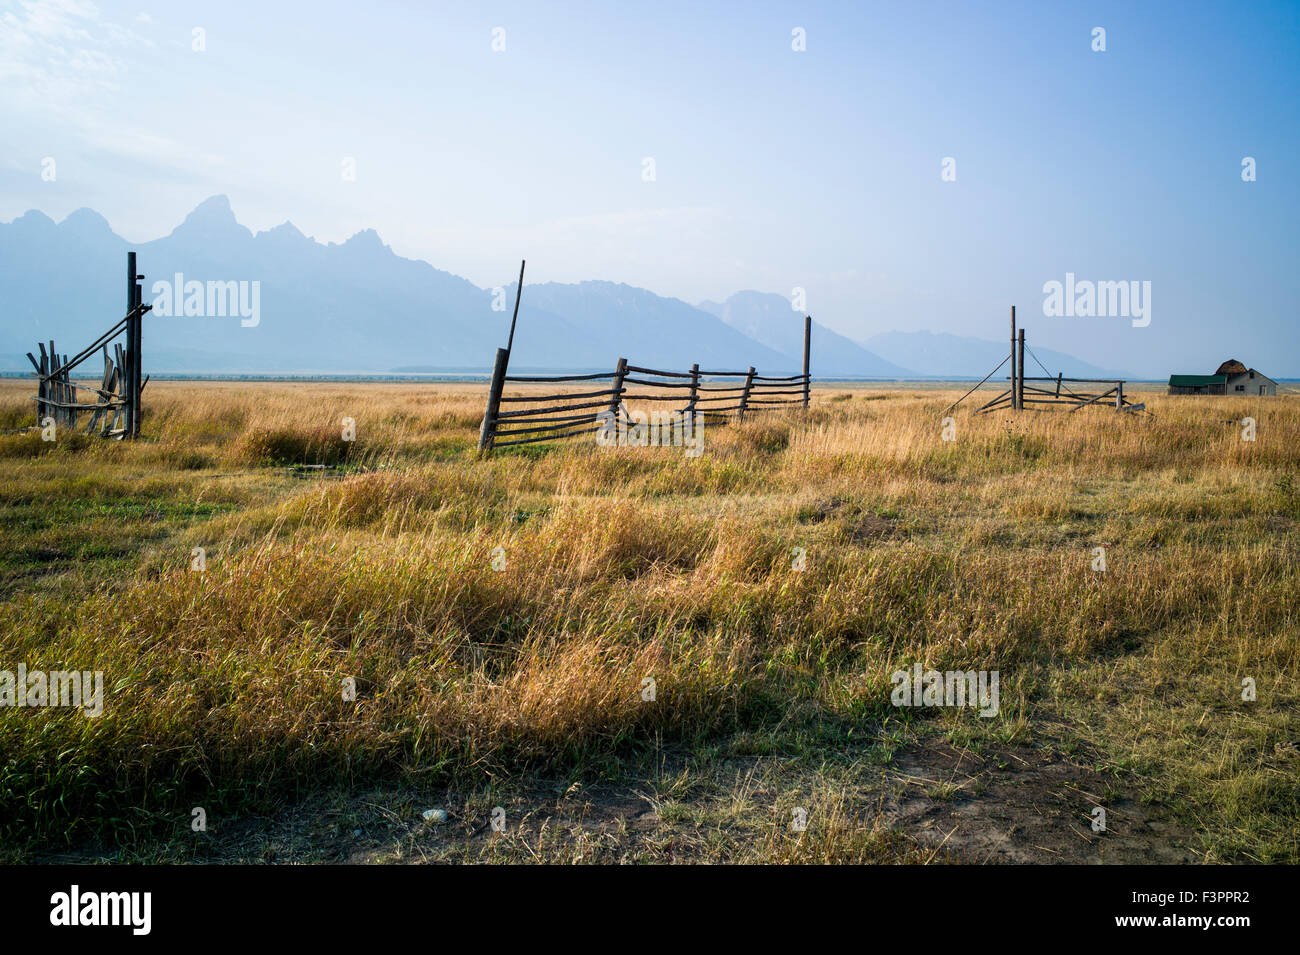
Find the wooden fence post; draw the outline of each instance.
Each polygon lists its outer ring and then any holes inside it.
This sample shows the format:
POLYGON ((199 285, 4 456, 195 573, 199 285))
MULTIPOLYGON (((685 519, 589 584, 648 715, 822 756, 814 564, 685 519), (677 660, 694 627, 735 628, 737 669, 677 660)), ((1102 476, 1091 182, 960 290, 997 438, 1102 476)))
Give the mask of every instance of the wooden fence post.
POLYGON ((690 394, 686 412, 693 423, 698 399, 699 375, 699 363, 693 363, 690 374, 691 378, 690 394))
POLYGON ((484 418, 481 425, 478 448, 480 453, 491 451, 496 430, 497 420, 510 352, 507 348, 497 348, 494 367, 484 418))
POLYGON ((47 377, 47 414, 57 425, 59 416, 56 402, 58 401, 57 384, 54 375, 57 368, 57 357, 52 340, 48 345, 48 363, 45 359, 46 355, 47 345, 42 344, 42 363, 45 367, 45 373, 47 377))
POLYGON ((56 418, 63 426, 73 426, 75 422, 75 409, 66 407, 71 401, 69 378, 66 355, 60 356, 55 352, 58 395, 56 396, 60 404, 57 410, 56 418))
POLYGON ((1025 354, 1025 331, 1023 327, 1019 329, 1018 350, 1018 369, 1019 373, 1018 377, 1017 398, 1016 404, 1018 410, 1024 410, 1025 354))
POLYGON ((50 340, 49 344, 50 356, 50 365, 49 370, 52 391, 50 396, 53 403, 51 407, 51 416, 57 425, 62 426, 68 424, 69 409, 63 406, 67 403, 66 389, 64 383, 67 373, 62 370, 64 366, 57 351, 54 341, 50 340))
MULTIPOLYGON (((133 322, 132 368, 131 374, 133 407, 132 437, 137 437, 141 434, 142 416, 142 392, 143 388, 142 339, 143 313, 136 313, 133 322)), ((136 309, 142 304, 142 290, 139 280, 144 277, 137 273, 136 253, 131 252, 128 256, 129 279, 128 283, 129 309, 136 309)))
MULTIPOLYGON (((128 317, 126 328, 125 354, 126 366, 123 370, 125 387, 124 392, 126 398, 125 415, 123 425, 123 437, 132 437, 135 433, 137 386, 134 376, 136 343, 135 338, 135 317, 128 317)), ((136 253, 130 250, 127 254, 127 287, 126 306, 128 314, 134 309, 135 300, 136 253)))
POLYGON ((1018 410, 1016 343, 1016 325, 1015 306, 1012 304, 1010 314, 1011 318, 1010 359, 1011 363, 1010 370, 1010 394, 1012 411, 1018 410))
MULTIPOLYGON (((62 375, 66 396, 66 401, 73 405, 77 402, 77 390, 71 379, 68 364, 68 357, 65 353, 62 357, 62 375)), ((76 408, 68 408, 68 425, 75 428, 78 413, 76 408)))
POLYGON ((617 426, 619 408, 622 402, 622 396, 628 363, 626 358, 620 357, 617 363, 612 386, 613 390, 609 406, 606 413, 610 416, 611 423, 617 426))
POLYGON ((45 415, 46 382, 44 377, 46 373, 46 359, 44 346, 38 343, 41 358, 38 363, 29 351, 28 357, 36 367, 38 378, 37 413, 37 423, 40 424, 45 415))
POLYGON ((802 371, 804 380, 803 385, 803 408, 808 409, 810 402, 810 341, 812 320, 810 315, 805 315, 803 361, 802 371))
POLYGON ((739 404, 737 417, 739 421, 743 421, 755 374, 755 368, 750 365, 747 375, 746 380, 739 404))
POLYGON ((117 390, 122 402, 118 408, 110 429, 125 434, 126 424, 126 406, 129 401, 128 382, 128 372, 125 349, 121 342, 114 342, 117 368, 117 377, 118 383, 117 390))
POLYGON ((521 260, 521 268, 517 288, 516 301, 506 349, 509 353, 513 346, 513 341, 521 299, 522 289, 522 285, 526 260, 521 260))
POLYGON ((1117 382, 1116 399, 1116 410, 1119 411, 1123 409, 1123 404, 1124 400, 1123 395, 1123 382, 1117 382))
POLYGON ((60 400, 57 375, 58 365, 58 359, 53 340, 48 343, 49 358, 47 368, 48 379, 47 384, 47 415, 57 424, 61 423, 61 412, 57 404, 60 400))
POLYGON ((50 386, 49 396, 51 400, 50 411, 50 416, 57 425, 62 425, 63 412, 58 403, 62 401, 60 390, 58 374, 59 366, 59 357, 52 339, 49 343, 50 360, 49 364, 50 386))

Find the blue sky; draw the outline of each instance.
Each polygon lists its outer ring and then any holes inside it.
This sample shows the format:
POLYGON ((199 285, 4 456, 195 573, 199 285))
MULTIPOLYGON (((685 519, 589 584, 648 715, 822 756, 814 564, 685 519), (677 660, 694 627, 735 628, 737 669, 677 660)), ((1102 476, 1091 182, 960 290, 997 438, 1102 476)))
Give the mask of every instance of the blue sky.
POLYGON ((97 209, 129 240, 165 235, 204 197, 225 192, 242 222, 257 231, 288 220, 324 242, 372 227, 400 254, 424 259, 486 287, 509 282, 526 256, 530 281, 619 280, 696 303, 749 288, 786 294, 801 286, 818 321, 859 340, 884 330, 929 330, 1000 339, 1014 302, 1034 344, 1069 352, 1100 365, 1157 373, 1208 371, 1231 355, 1274 375, 1300 375, 1300 2, 1192 3, 460 3, 61 3, 0 3, 0 220, 36 207, 58 219, 82 205, 97 209), (1088 280, 1152 282, 1151 325, 1137 329, 1125 318, 1045 318, 1042 285, 1069 272, 1088 280), (1242 182, 1241 160, 1256 159, 1257 181, 1242 182), (1093 27, 1106 29, 1106 52, 1093 52, 1093 27), (955 159, 956 182, 940 179, 943 158, 955 159), (356 181, 342 179, 343 158, 356 159, 356 181), (45 156, 56 160, 55 181, 41 179, 45 156), (793 29, 806 31, 806 51, 792 50, 793 29), (656 181, 643 181, 644 158, 654 157, 656 181), (505 29, 505 51, 491 49, 495 27, 505 29), (194 51, 194 28, 204 30, 205 50, 194 51))

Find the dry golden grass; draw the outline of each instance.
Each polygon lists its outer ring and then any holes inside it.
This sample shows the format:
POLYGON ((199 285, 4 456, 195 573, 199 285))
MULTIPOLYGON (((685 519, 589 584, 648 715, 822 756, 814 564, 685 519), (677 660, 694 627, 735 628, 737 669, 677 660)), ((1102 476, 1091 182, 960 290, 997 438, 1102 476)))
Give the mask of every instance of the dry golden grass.
MULTIPOLYGON (((132 444, 21 434, 0 437, 0 667, 103 669, 109 690, 102 718, 52 710, 0 710, 0 827, 27 850, 92 836, 110 843, 144 833, 166 840, 192 804, 242 809, 274 793, 378 778, 462 789, 554 774, 637 776, 643 755, 666 745, 688 754, 762 737, 764 750, 808 759, 808 779, 864 739, 876 747, 900 724, 914 748, 940 734, 967 747, 1047 744, 1084 754, 1137 800, 1160 805, 1194 835, 1197 858, 1300 860, 1296 777, 1300 673, 1300 399, 1142 397, 1155 417, 1120 416, 1107 409, 978 417, 956 411, 957 440, 941 441, 939 415, 960 391, 835 385, 816 389, 813 409, 707 431, 701 458, 664 448, 599 449, 590 439, 504 450, 484 461, 475 452, 483 385, 195 383, 152 382, 147 390, 145 440, 132 444), (916 661, 938 668, 1000 670, 1002 715, 901 713, 889 705, 889 674, 916 661), (338 463, 340 477, 297 480, 278 464, 338 463), (1236 419, 1256 418, 1257 441, 1242 441, 1236 419), (1108 572, 1090 570, 1092 547, 1106 547, 1108 572), (356 420, 357 442, 339 441, 341 418, 356 420), (206 549, 207 572, 190 571, 192 548, 206 549), (1241 701, 1242 678, 1256 679, 1259 700, 1241 701), (792 569, 793 548, 806 550, 806 570, 792 569), (640 696, 646 677, 657 683, 654 703, 640 696)), ((704 857, 771 861, 929 861, 935 856, 869 813, 853 788, 822 789, 820 824, 797 838, 768 826, 725 838, 704 857)), ((0 418, 9 429, 33 423, 26 382, 0 382, 0 418)), ((701 831, 690 800, 668 799, 684 828, 701 831)), ((526 859, 548 845, 543 834, 516 853, 526 859)))

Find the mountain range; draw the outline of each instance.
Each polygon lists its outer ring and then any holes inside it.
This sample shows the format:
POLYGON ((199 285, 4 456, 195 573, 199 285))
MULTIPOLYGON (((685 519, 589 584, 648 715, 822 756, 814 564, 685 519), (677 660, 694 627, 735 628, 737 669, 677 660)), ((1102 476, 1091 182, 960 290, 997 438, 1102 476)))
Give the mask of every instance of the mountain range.
MULTIPOLYGON (((948 378, 961 377, 983 377, 1008 355, 1009 341, 996 342, 945 333, 919 332, 888 332, 867 338, 864 345, 875 353, 906 367, 926 370, 922 373, 928 377, 948 378)), ((1112 379, 1136 377, 1130 374, 1097 366, 1052 349, 1037 348, 1026 354, 1027 376, 1060 374, 1069 377, 1112 379)), ((1009 369, 1003 368, 998 375, 1009 376, 1009 369)))
MULTIPOLYGON (((0 339, 0 371, 27 371, 25 353, 53 337, 61 353, 74 354, 125 314, 125 252, 135 249, 146 301, 161 303, 144 319, 145 368, 154 373, 255 374, 371 374, 487 371, 508 333, 515 288, 485 289, 422 261, 400 257, 370 229, 339 243, 318 243, 288 222, 256 234, 238 223, 226 197, 216 195, 197 206, 167 237, 130 245, 94 210, 80 209, 58 223, 33 210, 0 227, 0 275, 6 308, 0 339)), ((741 290, 723 302, 688 303, 623 284, 588 281, 525 285, 511 361, 511 371, 610 369, 620 355, 639 365, 668 369, 742 369, 751 364, 765 374, 798 372, 802 364, 803 318, 782 295, 741 290)), ((859 343, 813 322, 811 360, 814 377, 981 377, 1005 354, 1006 344, 924 332, 894 332, 859 343)), ((1052 369, 1079 376, 1101 371, 1065 355, 1045 351, 1039 355, 1052 369)))

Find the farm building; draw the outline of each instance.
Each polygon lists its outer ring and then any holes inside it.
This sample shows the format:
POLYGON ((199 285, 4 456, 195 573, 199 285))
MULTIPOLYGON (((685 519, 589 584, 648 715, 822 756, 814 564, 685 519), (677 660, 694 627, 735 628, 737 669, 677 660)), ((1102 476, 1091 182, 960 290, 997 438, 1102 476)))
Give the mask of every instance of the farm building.
POLYGON ((1247 367, 1235 359, 1231 359, 1221 364, 1213 375, 1171 375, 1169 380, 1168 395, 1188 395, 1192 394, 1209 395, 1276 395, 1276 382, 1254 369, 1247 367))

